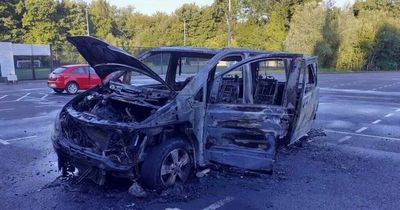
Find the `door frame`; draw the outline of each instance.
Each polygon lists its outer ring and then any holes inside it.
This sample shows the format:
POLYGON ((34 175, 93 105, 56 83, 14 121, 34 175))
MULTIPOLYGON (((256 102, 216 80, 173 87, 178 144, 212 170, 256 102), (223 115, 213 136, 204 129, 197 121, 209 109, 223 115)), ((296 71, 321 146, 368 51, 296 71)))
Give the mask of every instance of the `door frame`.
POLYGON ((297 87, 299 87, 300 72, 303 74, 300 92, 295 108, 295 115, 290 134, 289 144, 292 144, 308 134, 307 133, 311 128, 313 121, 318 105, 317 72, 317 57, 311 57, 309 58, 303 58, 302 64, 299 69, 299 74, 297 78, 297 87), (308 66, 311 66, 311 72, 313 75, 313 82, 311 86, 308 86, 310 84, 306 82, 308 82, 310 77, 309 72, 308 66), (312 88, 306 92, 306 90, 310 87, 312 88))

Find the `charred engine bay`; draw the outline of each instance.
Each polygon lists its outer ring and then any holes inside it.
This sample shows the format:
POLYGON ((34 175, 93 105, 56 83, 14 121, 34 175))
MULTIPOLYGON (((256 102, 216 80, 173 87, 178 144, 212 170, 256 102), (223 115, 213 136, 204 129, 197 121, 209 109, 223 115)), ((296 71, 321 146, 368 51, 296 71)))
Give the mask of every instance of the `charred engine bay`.
POLYGON ((135 122, 141 122, 144 120, 173 98, 173 94, 169 91, 160 89, 156 87, 136 87, 113 82, 111 82, 108 86, 88 94, 83 100, 77 101, 73 106, 76 111, 89 113, 96 116, 98 119, 105 120, 130 123, 135 122))
POLYGON ((64 113, 61 116, 61 120, 63 132, 67 139, 72 143, 93 153, 107 157, 115 163, 122 164, 134 165, 135 161, 139 161, 145 145, 148 139, 144 132, 139 130, 125 129, 118 127, 100 127, 96 125, 96 121, 104 120, 132 124, 139 123, 143 121, 174 97, 169 91, 146 87, 131 87, 127 85, 112 83, 109 85, 89 92, 84 96, 71 104, 73 109, 79 113, 85 113, 95 117, 95 120, 92 119, 93 125, 89 123, 83 123, 68 114, 64 113))

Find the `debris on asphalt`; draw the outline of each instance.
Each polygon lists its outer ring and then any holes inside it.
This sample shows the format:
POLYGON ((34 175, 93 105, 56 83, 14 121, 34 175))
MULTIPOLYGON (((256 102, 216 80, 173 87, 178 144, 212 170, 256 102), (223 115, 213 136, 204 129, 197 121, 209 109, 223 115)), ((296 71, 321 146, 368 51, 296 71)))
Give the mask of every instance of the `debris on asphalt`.
POLYGON ((308 139, 312 139, 316 137, 327 136, 323 129, 321 128, 313 128, 307 133, 308 135, 308 139))
POLYGON ((206 169, 205 169, 196 173, 196 177, 201 178, 207 175, 210 171, 210 169, 208 168, 206 169))
POLYGON ((125 206, 127 208, 131 208, 135 206, 135 203, 132 203, 125 206))
POLYGON ((136 182, 134 182, 131 186, 128 191, 129 193, 130 194, 134 196, 139 198, 143 198, 147 196, 147 194, 145 190, 136 182))

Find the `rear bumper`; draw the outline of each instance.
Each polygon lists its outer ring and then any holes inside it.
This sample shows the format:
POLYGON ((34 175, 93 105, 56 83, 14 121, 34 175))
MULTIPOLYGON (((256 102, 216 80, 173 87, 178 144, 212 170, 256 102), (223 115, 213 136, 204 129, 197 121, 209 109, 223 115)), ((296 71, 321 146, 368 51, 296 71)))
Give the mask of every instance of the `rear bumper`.
POLYGON ((48 83, 48 87, 55 89, 64 89, 65 87, 64 83, 61 81, 52 81, 48 80, 47 85, 48 83))

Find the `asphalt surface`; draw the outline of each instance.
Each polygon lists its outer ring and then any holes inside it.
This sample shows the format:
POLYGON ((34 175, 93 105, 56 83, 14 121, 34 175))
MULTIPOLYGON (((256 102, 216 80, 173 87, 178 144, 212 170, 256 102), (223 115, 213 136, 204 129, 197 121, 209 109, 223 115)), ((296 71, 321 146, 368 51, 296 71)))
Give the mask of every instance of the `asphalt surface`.
POLYGON ((214 170, 204 178, 191 180, 187 186, 173 189, 160 195, 150 192, 148 198, 138 199, 127 193, 127 182, 120 182, 100 188, 87 180, 77 184, 67 180, 60 180, 57 168, 57 160, 51 146, 50 138, 51 126, 59 109, 73 96, 52 93, 44 81, 25 82, 14 85, 0 84, 0 173, 0 196, 2 209, 234 209, 397 209, 400 205, 400 72, 374 72, 374 73, 319 74, 318 84, 320 91, 320 100, 319 109, 311 137, 297 145, 281 149, 273 175, 246 174, 220 169, 214 170))

